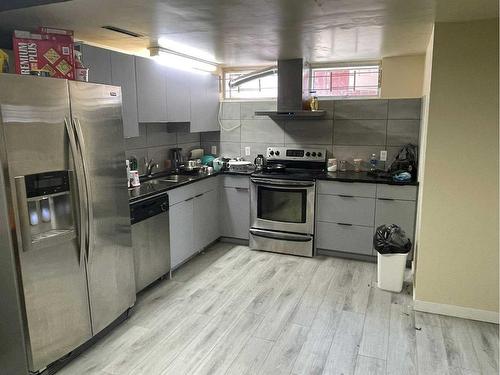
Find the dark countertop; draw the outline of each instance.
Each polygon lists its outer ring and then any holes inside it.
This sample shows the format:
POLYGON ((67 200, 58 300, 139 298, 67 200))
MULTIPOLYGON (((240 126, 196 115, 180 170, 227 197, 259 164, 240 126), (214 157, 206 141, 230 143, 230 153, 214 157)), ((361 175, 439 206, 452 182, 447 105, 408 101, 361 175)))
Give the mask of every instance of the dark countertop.
POLYGON ((414 186, 418 186, 418 181, 411 181, 406 183, 394 182, 391 178, 383 177, 372 175, 367 172, 358 172, 350 171, 342 172, 338 171, 336 172, 326 172, 322 175, 316 177, 317 180, 328 180, 344 182, 351 182, 374 183, 380 183, 392 185, 403 186, 407 185, 414 186))
MULTIPOLYGON (((251 176, 255 172, 233 172, 226 171, 222 172, 203 173, 192 175, 178 175, 182 176, 178 182, 167 181, 161 181, 169 176, 168 174, 158 175, 146 181, 143 181, 139 187, 129 188, 129 202, 132 203, 144 198, 151 196, 205 179, 211 177, 219 175, 228 175, 251 176)), ((407 183, 398 183, 389 178, 375 176, 371 175, 366 172, 360 172, 348 171, 346 172, 326 172, 315 176, 315 180, 326 180, 346 182, 379 183, 402 186, 406 185, 417 186, 418 182, 414 181, 407 183)))
POLYGON ((180 180, 176 182, 168 181, 162 181, 172 175, 167 173, 161 173, 145 180, 146 181, 141 181, 141 186, 130 188, 128 189, 129 195, 129 202, 132 203, 138 200, 177 188, 207 178, 219 175, 230 175, 249 176, 254 172, 236 172, 224 171, 222 172, 202 173, 190 175, 188 174, 181 174, 180 180))
POLYGON ((164 192, 205 179, 211 177, 216 176, 220 173, 199 173, 201 174, 189 175, 178 175, 183 177, 177 182, 167 181, 162 181, 170 175, 160 175, 142 182, 140 186, 131 188, 128 189, 129 195, 129 202, 132 203, 140 199, 155 195, 164 192))

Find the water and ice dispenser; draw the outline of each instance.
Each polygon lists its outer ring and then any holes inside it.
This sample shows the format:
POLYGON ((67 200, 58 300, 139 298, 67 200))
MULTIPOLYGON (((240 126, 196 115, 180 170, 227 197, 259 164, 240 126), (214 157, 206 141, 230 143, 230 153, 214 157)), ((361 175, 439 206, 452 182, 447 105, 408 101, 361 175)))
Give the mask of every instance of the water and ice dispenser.
POLYGON ((71 188, 69 170, 48 172, 15 177, 23 246, 25 251, 44 247, 72 239, 76 237, 71 188))

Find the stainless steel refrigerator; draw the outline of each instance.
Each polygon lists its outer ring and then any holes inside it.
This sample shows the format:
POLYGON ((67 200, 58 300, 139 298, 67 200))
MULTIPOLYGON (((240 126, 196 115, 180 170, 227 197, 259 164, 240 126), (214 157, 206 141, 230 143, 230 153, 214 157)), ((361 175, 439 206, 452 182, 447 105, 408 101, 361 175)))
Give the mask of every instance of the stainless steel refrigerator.
MULTIPOLYGON (((19 318, 29 370, 35 372, 66 355, 102 330, 131 307, 135 301, 135 286, 127 187, 121 107, 121 92, 119 87, 39 77, 0 74, 0 161, 4 179, 0 194, 6 208, 0 224, 9 228, 10 236, 3 236, 0 260, 0 274, 15 275, 15 279, 0 285, 0 297, 19 300, 19 318)), ((0 329, 0 341, 3 346, 14 340, 13 333, 5 334, 0 329)), ((14 317, 12 304, 8 316, 14 317)))

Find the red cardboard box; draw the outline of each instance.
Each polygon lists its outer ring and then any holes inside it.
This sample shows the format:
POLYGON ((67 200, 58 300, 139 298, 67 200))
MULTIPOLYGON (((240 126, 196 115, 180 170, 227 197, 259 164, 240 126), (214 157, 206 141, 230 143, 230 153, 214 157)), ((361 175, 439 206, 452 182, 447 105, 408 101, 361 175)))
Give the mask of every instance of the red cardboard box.
POLYGON ((75 78, 74 71, 74 44, 72 35, 52 34, 41 33, 39 34, 15 30, 13 38, 13 46, 15 58, 15 70, 17 74, 28 75, 33 71, 46 71, 51 77, 58 78, 65 78, 73 80, 75 78))

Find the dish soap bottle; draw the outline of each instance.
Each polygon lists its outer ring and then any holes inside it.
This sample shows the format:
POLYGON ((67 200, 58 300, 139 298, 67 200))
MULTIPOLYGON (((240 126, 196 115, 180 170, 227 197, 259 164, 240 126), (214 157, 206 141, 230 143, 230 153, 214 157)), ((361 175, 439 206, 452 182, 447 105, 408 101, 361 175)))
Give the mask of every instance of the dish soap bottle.
POLYGON ((370 171, 376 171, 377 169, 378 160, 377 159, 376 154, 371 154, 370 161, 370 171))

